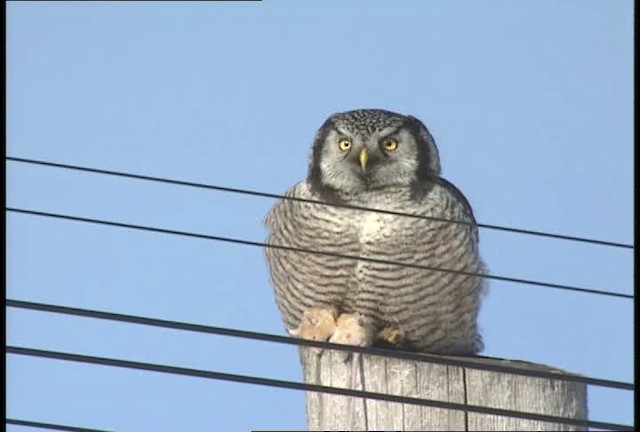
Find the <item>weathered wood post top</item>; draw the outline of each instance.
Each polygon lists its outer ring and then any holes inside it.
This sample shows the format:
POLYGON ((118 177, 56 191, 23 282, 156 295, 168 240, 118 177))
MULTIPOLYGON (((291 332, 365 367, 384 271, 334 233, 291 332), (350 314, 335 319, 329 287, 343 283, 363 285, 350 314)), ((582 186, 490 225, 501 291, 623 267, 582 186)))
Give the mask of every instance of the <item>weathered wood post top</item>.
MULTIPOLYGON (((305 382, 326 386, 348 388, 355 384, 354 389, 386 394, 462 404, 470 406, 493 408, 583 420, 587 420, 587 384, 558 379, 533 377, 466 367, 415 361, 365 354, 353 354, 362 358, 353 366, 343 351, 325 350, 318 356, 318 350, 300 347, 305 382), (357 368, 356 376, 352 379, 352 374, 357 368)), ((582 427, 551 422, 456 410, 314 392, 307 392, 307 426, 309 431, 324 430, 469 431, 568 431, 587 430, 582 427)), ((553 367, 525 362, 484 357, 458 357, 436 356, 443 359, 461 359, 478 364, 502 366, 548 372, 560 375, 573 375, 553 367)))

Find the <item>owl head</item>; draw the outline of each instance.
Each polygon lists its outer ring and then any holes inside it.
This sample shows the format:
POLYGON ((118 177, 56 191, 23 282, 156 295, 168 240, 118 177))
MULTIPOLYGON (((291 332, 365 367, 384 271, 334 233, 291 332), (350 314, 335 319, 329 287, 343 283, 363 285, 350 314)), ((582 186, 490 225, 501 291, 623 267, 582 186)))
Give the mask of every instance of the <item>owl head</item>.
POLYGON ((333 191, 352 193, 392 186, 417 185, 438 177, 440 173, 440 164, 437 147, 433 138, 424 124, 414 117, 377 109, 363 109, 334 114, 329 117, 321 127, 315 137, 310 156, 308 180, 312 188, 320 192, 333 191))

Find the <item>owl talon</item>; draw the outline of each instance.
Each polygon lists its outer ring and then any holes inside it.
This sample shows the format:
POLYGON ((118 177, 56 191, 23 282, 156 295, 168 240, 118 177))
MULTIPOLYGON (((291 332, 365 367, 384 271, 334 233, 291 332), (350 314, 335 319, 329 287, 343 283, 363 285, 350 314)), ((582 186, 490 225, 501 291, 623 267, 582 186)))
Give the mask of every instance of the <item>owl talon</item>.
POLYGON ((334 333, 337 325, 336 320, 337 314, 337 310, 331 306, 326 308, 311 308, 303 312, 303 316, 298 327, 293 329, 288 329, 289 334, 295 337, 310 340, 326 342, 334 333))
POLYGON ((405 338, 405 334, 404 330, 398 328, 392 327, 386 327, 377 334, 377 339, 382 341, 392 346, 398 347, 403 345, 405 338))
POLYGON ((332 336, 330 337, 329 342, 340 344, 360 346, 364 347, 372 345, 372 336, 371 327, 364 317, 364 316, 358 313, 352 314, 343 314, 338 317, 336 322, 337 326, 332 336))

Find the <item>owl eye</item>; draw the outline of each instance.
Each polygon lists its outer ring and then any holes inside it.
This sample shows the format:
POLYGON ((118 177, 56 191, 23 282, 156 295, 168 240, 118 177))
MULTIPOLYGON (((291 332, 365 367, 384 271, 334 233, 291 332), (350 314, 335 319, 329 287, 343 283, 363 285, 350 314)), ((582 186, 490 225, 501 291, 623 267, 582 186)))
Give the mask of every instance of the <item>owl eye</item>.
POLYGON ((346 138, 342 138, 338 141, 338 145, 341 151, 348 151, 352 146, 352 142, 350 139, 346 138))
POLYGON ((393 151, 397 149, 398 147, 398 143, 396 139, 392 138, 387 138, 382 141, 382 147, 387 151, 393 151))

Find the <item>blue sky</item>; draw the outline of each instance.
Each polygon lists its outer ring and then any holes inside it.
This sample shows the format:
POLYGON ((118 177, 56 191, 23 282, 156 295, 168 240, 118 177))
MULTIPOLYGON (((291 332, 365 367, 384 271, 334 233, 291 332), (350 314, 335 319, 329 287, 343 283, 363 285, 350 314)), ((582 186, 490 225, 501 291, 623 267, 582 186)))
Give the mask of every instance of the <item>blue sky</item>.
MULTIPOLYGON (((7 155, 280 193, 306 175, 308 150, 316 130, 330 113, 358 108, 382 108, 417 116, 427 125, 438 143, 445 177, 465 192, 480 222, 633 243, 633 3, 629 1, 400 1, 266 1, 260 3, 210 2, 7 3, 7 155)), ((7 213, 7 294, 9 298, 279 334, 284 334, 269 282, 262 249, 7 213)), ((7 417, 123 431, 298 429, 305 427, 303 392, 7 355, 7 417)), ((590 376, 633 382, 633 313, 631 301, 493 281, 479 317, 486 344, 484 355, 539 362, 590 376)), ((262 221, 273 200, 7 162, 7 202, 10 206, 261 241, 266 237, 262 221)), ((7 308, 7 344, 289 380, 302 379, 295 347, 18 310, 7 308)), ((481 230, 481 250, 492 274, 633 293, 633 251, 494 231, 481 230)), ((591 419, 630 424, 634 421, 632 392, 589 388, 591 419)))

